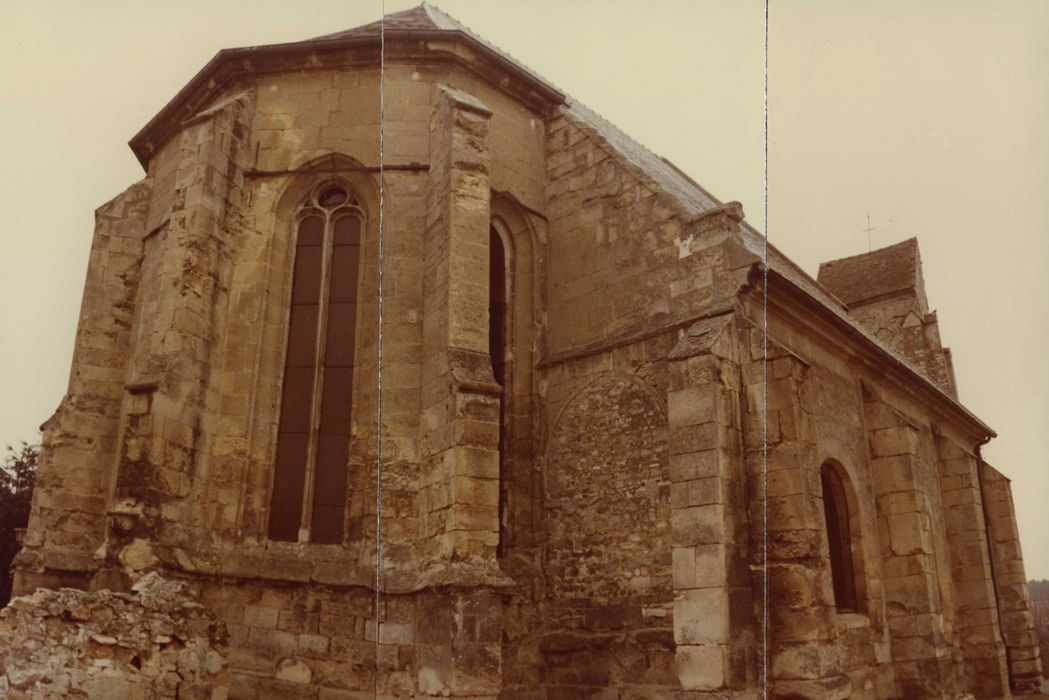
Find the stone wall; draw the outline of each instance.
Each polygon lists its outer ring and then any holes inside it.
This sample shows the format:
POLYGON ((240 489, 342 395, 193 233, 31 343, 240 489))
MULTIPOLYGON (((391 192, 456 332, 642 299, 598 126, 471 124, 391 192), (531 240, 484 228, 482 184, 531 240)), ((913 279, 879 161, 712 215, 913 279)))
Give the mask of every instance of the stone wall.
POLYGON ((109 468, 116 460, 126 373, 142 263, 145 220, 153 187, 148 177, 96 210, 94 233, 67 394, 53 416, 45 424, 30 521, 19 558, 15 590, 30 590, 36 586, 86 585, 97 565, 94 555, 105 538, 108 501, 113 476, 109 468))
POLYGON ((0 614, 0 695, 11 700, 54 700, 71 697, 121 699, 181 698, 191 700, 225 700, 229 693, 229 675, 226 662, 226 628, 202 606, 194 601, 188 586, 150 574, 135 584, 132 595, 103 590, 91 593, 67 588, 56 590, 41 589, 29 596, 15 598, 0 614))
MULTIPOLYGON (((231 695, 238 698, 481 697, 753 697, 766 672, 775 696, 797 698, 943 697, 963 693, 1003 695, 1007 667, 1020 688, 1035 665, 1007 483, 973 456, 980 436, 914 378, 882 375, 884 358, 842 331, 846 320, 811 299, 765 296, 762 259, 737 203, 721 205, 675 170, 578 105, 546 103, 469 68, 469 51, 425 61, 438 42, 394 46, 385 71, 384 172, 379 182, 379 70, 372 56, 315 54, 292 69, 230 78, 152 154, 148 178, 100 210, 69 394, 50 425, 18 587, 74 585, 121 588, 156 566, 190 577, 229 631, 231 695), (332 545, 267 540, 296 234, 295 210, 312 189, 332 182, 350 189, 364 211, 344 541, 332 545), (820 474, 827 463, 847 482, 857 609, 836 607, 820 474), (493 228, 509 254, 506 377, 497 384, 489 346, 489 263, 493 228)), ((923 293, 852 313, 949 392, 953 385, 923 293)))
POLYGON ((1016 524, 1010 481, 986 462, 980 461, 979 468, 983 507, 986 515, 987 531, 993 563, 992 568, 1000 618, 1001 632, 1007 651, 1010 684, 1015 693, 1034 692, 1040 689, 1042 668, 1046 662, 1041 656, 1033 621, 1016 524))
POLYGON ((743 687, 753 674, 752 650, 731 651, 734 640, 747 646, 747 635, 730 640, 729 627, 749 605, 749 583, 730 571, 735 536, 730 514, 742 502, 743 480, 730 466, 739 459, 739 400, 721 386, 720 359, 693 357, 708 351, 702 340, 685 346, 676 365, 669 360, 685 329, 706 315, 725 314, 724 304, 745 284, 752 258, 743 253, 735 236, 742 215, 737 204, 696 216, 666 195, 601 132, 566 109, 547 125, 548 228, 543 253, 543 364, 540 369, 540 438, 542 442, 544 566, 540 619, 534 619, 540 657, 525 657, 543 667, 536 677, 557 697, 572 697, 610 687, 630 687, 641 697, 675 686, 701 690, 743 687), (746 593, 741 607, 731 585, 746 593))

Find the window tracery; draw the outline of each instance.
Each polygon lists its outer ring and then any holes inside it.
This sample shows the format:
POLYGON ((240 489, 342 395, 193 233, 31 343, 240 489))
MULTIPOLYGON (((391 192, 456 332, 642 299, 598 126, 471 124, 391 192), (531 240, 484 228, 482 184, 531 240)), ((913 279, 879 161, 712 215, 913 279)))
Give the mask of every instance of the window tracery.
POLYGON ((273 540, 327 543, 342 542, 347 496, 347 467, 350 436, 361 242, 364 213, 350 189, 335 181, 318 185, 293 214, 296 237, 275 465, 270 504, 269 538, 273 540))

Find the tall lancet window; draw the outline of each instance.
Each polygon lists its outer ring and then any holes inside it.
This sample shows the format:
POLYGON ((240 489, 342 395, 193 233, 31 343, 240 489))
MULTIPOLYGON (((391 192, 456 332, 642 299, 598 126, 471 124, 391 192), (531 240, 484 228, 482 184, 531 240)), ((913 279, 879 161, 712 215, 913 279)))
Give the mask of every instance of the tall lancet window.
POLYGON ((286 353, 268 536, 273 540, 331 543, 341 543, 347 495, 347 469, 351 422, 358 283, 363 212, 347 187, 331 183, 316 189, 295 214, 297 230, 286 353))
POLYGON ((857 612, 857 589, 853 561, 852 540, 849 507, 846 491, 847 487, 834 465, 828 461, 821 468, 821 479, 823 503, 829 550, 834 597, 837 610, 841 612, 857 612))
POLYGON ((507 267, 506 250, 500 235, 493 226, 490 230, 489 330, 489 349, 495 382, 502 386, 499 414, 499 445, 500 477, 499 510, 498 515, 500 524, 498 550, 501 555, 505 548, 506 515, 505 476, 506 432, 504 428, 507 397, 506 355, 507 341, 507 267))

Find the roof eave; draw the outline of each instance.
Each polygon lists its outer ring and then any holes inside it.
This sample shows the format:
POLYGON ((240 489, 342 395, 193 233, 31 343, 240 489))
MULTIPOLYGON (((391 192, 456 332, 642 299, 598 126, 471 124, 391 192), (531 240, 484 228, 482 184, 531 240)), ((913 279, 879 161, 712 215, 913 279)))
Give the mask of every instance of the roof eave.
MULTIPOLYGON (((146 146, 162 125, 171 121, 184 103, 200 90, 205 89, 221 68, 233 61, 251 57, 268 57, 363 46, 380 45, 380 35, 367 35, 326 39, 316 39, 296 42, 227 49, 220 50, 150 121, 131 138, 128 144, 144 169, 148 170, 148 163, 153 154, 146 146)), ((566 98, 565 94, 508 59, 471 35, 460 30, 402 30, 386 31, 386 40, 407 39, 414 40, 452 39, 465 45, 523 82, 545 99, 555 104, 563 104, 566 98)), ((235 74, 250 73, 250 67, 235 74)))
POLYGON ((834 314, 804 289, 772 267, 767 270, 771 282, 776 281, 785 284, 794 293, 795 301, 802 301, 806 307, 806 311, 816 313, 836 328, 850 337, 861 347, 870 352, 864 354, 870 358, 872 364, 888 370, 899 377, 913 380, 906 385, 915 387, 919 393, 928 398, 945 413, 959 419, 980 436, 987 439, 997 437, 997 433, 989 426, 931 380, 862 332, 852 324, 834 314))

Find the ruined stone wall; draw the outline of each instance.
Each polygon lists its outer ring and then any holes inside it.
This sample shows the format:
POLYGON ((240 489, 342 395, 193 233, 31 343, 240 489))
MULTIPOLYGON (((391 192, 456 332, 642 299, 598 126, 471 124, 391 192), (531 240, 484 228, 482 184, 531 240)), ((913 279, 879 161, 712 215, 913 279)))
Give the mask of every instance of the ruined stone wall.
POLYGON ((37 473, 32 512, 22 551, 17 561, 15 593, 30 591, 37 586, 85 585, 97 566, 94 556, 105 537, 108 502, 113 479, 112 468, 117 455, 122 406, 142 256, 146 213, 153 186, 149 177, 98 209, 68 389, 55 414, 45 423, 40 464, 37 473))
POLYGON ((132 595, 103 590, 91 593, 73 589, 39 590, 29 596, 16 598, 0 612, 0 695, 12 699, 54 700, 71 697, 98 698, 184 698, 192 700, 225 700, 229 695, 229 675, 226 665, 226 628, 193 599, 189 587, 151 574, 136 583, 132 595))

